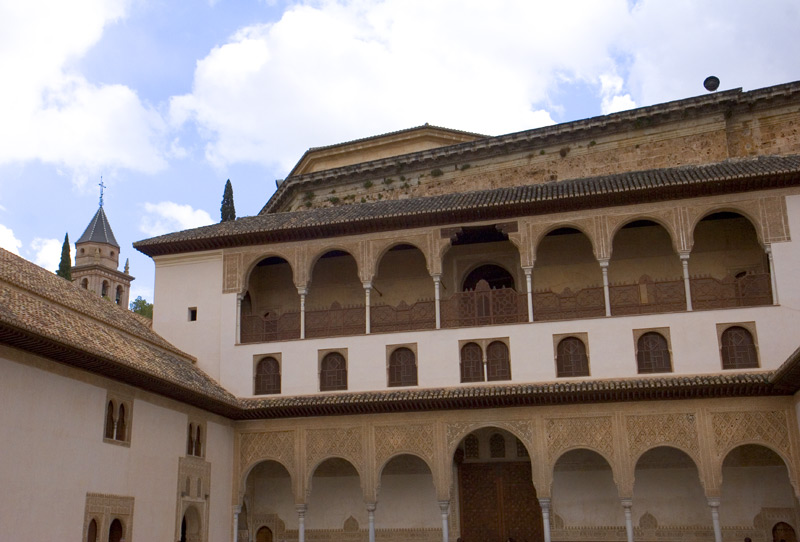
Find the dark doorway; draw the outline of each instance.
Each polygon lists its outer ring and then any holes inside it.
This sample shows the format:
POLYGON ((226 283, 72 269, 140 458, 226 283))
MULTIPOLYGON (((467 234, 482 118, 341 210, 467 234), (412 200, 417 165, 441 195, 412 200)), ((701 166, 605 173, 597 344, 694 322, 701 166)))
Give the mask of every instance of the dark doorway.
POLYGON ((122 524, 119 519, 114 519, 111 524, 109 530, 109 542, 120 542, 122 538, 123 532, 122 524))
POLYGON ((525 541, 534 542, 543 541, 543 526, 541 510, 531 478, 531 467, 529 462, 496 462, 494 463, 461 463, 458 468, 460 507, 461 538, 466 542, 506 542, 510 537, 519 542, 525 541))
POLYGON ((272 531, 267 527, 262 527, 257 531, 256 542, 272 542, 273 538, 272 531))
POLYGON ((773 527, 772 532, 773 538, 773 542, 797 542, 796 534, 794 529, 788 524, 784 522, 779 522, 773 527))
POLYGON ((491 289, 509 288, 514 289, 515 285, 514 278, 507 270, 500 266, 492 264, 486 264, 478 267, 471 271, 464 280, 463 284, 462 291, 466 291, 475 290, 478 282, 482 280, 486 281, 491 289))

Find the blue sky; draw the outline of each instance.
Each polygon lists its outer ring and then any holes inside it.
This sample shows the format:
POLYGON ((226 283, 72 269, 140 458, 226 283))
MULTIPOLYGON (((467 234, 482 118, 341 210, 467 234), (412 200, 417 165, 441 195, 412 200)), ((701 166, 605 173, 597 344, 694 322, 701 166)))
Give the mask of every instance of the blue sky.
POLYGON ((0 241, 0 245, 54 271, 65 231, 74 243, 97 209, 100 176, 106 185, 105 209, 135 277, 131 293, 153 300, 153 261, 130 248, 135 240, 217 221, 225 179, 232 180, 238 216, 256 214, 306 149, 428 123, 491 135, 495 135, 703 94, 702 79, 713 73, 722 80, 721 90, 742 87, 747 90, 800 79, 800 4, 795 0, 596 0, 545 2, 530 0, 338 0, 293 2, 245 0, 0 0, 0 241))

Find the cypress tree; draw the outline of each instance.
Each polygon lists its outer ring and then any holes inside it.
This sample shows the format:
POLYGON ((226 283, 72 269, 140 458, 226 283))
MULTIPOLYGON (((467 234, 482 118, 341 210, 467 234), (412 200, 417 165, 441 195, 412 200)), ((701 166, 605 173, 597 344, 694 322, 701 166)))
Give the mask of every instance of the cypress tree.
POLYGON ((232 185, 229 178, 225 186, 221 207, 221 222, 231 221, 236 219, 232 185))
POLYGON ((58 270, 56 272, 57 275, 70 281, 72 280, 71 273, 71 258, 68 232, 65 236, 64 242, 62 248, 61 258, 58 270))

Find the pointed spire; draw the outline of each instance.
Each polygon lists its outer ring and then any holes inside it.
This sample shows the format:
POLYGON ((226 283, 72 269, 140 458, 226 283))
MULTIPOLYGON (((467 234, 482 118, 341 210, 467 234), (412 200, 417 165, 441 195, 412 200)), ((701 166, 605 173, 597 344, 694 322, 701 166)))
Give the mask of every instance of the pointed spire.
POLYGON ((119 248, 119 247, 102 206, 102 199, 101 205, 87 227, 81 237, 77 241, 75 245, 86 242, 105 243, 119 248))
POLYGON ((129 260, 127 257, 126 260, 124 268, 124 273, 126 274, 130 274, 129 271, 129 260))

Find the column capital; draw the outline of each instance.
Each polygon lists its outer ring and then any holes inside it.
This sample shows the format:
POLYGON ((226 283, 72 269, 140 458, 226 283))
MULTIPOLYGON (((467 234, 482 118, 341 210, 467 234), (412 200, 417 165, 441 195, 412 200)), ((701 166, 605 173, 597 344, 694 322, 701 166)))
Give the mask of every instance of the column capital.
POLYGON ((303 287, 297 287, 297 291, 299 295, 307 295, 308 290, 306 286, 301 286, 303 287))
POLYGON ((608 258, 599 258, 598 261, 601 268, 607 268, 609 267, 610 259, 608 258))
POLYGON ((307 510, 307 504, 296 504, 295 509, 300 517, 304 516, 307 510))
POLYGON ((551 502, 551 498, 538 498, 540 505, 543 510, 549 510, 551 502))
POLYGON ((370 281, 362 281, 362 284, 365 290, 373 288, 372 287, 372 282, 370 281))
POLYGON ((431 276, 435 282, 437 282, 441 281, 442 273, 431 273, 431 276))
POLYGON ((630 498, 622 498, 620 500, 623 507, 623 508, 630 509, 632 506, 632 499, 630 498))
POLYGON ((233 508, 233 512, 234 514, 238 514, 241 513, 242 507, 241 505, 236 505, 231 508, 233 508))
POLYGON ((771 255, 772 252, 771 247, 771 243, 764 243, 764 248, 765 252, 769 255, 771 255))
POLYGON ((712 508, 718 508, 720 505, 720 498, 718 497, 708 497, 707 499, 708 505, 712 508))
POLYGON ((443 515, 445 515, 449 513, 450 501, 448 500, 444 500, 442 501, 438 501, 439 506, 441 511, 443 515))
POLYGON ((370 502, 366 503, 366 508, 368 512, 372 513, 376 510, 377 504, 376 502, 370 502))
POLYGON ((524 270, 525 275, 531 275, 534 266, 530 265, 532 266, 522 266, 523 272, 524 270))
POLYGON ((689 251, 680 251, 679 253, 679 257, 681 261, 688 261, 690 258, 691 252, 689 251))

